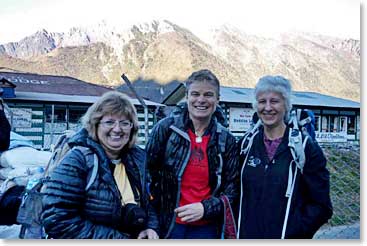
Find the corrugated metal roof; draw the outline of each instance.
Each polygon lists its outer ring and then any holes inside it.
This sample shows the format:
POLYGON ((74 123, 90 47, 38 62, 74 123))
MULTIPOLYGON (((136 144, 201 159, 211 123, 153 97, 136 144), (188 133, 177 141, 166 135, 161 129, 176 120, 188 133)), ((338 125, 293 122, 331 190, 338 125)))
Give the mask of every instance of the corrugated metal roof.
MULTIPOLYGON (((16 97, 10 100, 50 101, 48 102, 64 102, 83 103, 92 104, 102 95, 106 92, 113 90, 114 89, 79 80, 71 77, 65 76, 44 75, 40 74, 24 73, 0 72, 0 79, 4 79, 16 85, 15 93, 16 97)), ((144 100, 148 106, 165 106, 162 104, 147 100, 144 100)), ((140 105, 137 99, 129 97, 134 105, 140 105)))
MULTIPOLYGON (((292 92, 292 101, 293 105, 306 106, 319 106, 326 107, 349 108, 360 108, 360 103, 350 100, 322 94, 314 92, 297 92, 292 92)), ((220 102, 241 103, 247 103, 251 104, 253 100, 254 96, 254 88, 249 88, 231 87, 221 86, 220 91, 220 102)), ((175 105, 180 101, 184 99, 185 93, 184 85, 182 83, 179 88, 165 98, 163 102, 168 105, 175 105)))
POLYGON ((99 96, 113 89, 103 86, 90 83, 70 77, 66 76, 60 76, 26 73, 0 72, 0 79, 4 78, 5 79, 16 85, 16 94, 21 91, 24 92, 30 92, 49 93, 69 95, 90 96, 99 96))
MULTIPOLYGON (((95 102, 99 97, 100 96, 91 96, 69 95, 65 95, 49 93, 26 92, 17 92, 16 94, 16 98, 10 99, 13 100, 24 100, 37 101, 58 102, 84 103, 91 104, 95 102)), ((144 100, 147 105, 150 106, 163 106, 165 105, 161 104, 151 101, 147 100, 144 100)), ((140 105, 139 101, 138 100, 134 98, 130 98, 130 99, 134 105, 140 105)))
MULTIPOLYGON (((326 95, 314 92, 292 92, 292 102, 294 105, 311 106, 335 107, 342 108, 360 108, 360 103, 350 100, 340 98, 326 95)), ((220 93, 221 93, 220 98, 221 102, 246 103, 252 103, 254 95, 254 88, 249 88, 227 87, 221 86, 220 93)))
MULTIPOLYGON (((174 80, 170 81, 170 82, 165 84, 161 84, 157 81, 153 80, 145 80, 139 79, 134 81, 133 80, 132 84, 135 90, 140 96, 149 100, 161 103, 163 99, 178 87, 181 83, 180 81, 174 80)), ((116 90, 120 91, 134 97, 131 92, 130 88, 126 84, 122 84, 122 85, 116 88, 116 90)))

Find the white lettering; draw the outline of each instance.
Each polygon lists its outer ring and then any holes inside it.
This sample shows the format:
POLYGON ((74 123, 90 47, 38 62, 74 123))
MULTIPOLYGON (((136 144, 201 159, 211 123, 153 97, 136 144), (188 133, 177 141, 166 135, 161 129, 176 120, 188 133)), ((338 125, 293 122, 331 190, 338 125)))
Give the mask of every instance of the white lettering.
POLYGON ((253 112, 255 112, 251 109, 247 108, 238 108, 232 107, 230 108, 229 117, 229 127, 230 131, 246 131, 250 127, 252 119, 253 112))
POLYGON ((17 76, 19 77, 7 77, 6 79, 10 81, 11 82, 15 83, 30 84, 40 84, 45 85, 49 84, 49 82, 44 80, 39 80, 33 79, 29 80, 25 78, 21 77, 17 76))
POLYGON ((319 142, 347 142, 347 136, 346 132, 317 132, 315 133, 316 137, 316 140, 319 142))

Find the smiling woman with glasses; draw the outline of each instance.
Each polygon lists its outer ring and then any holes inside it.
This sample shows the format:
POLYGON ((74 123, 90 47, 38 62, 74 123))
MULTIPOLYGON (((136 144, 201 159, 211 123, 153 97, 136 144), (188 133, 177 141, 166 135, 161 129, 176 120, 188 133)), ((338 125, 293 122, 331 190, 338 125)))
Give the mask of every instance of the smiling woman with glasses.
POLYGON ((127 97, 122 93, 114 91, 105 94, 91 106, 82 118, 83 128, 70 139, 69 144, 72 148, 51 175, 51 180, 47 184, 46 195, 43 201, 44 210, 42 216, 42 221, 47 234, 52 238, 143 238, 154 239, 158 238, 157 232, 158 224, 157 217, 149 203, 145 187, 146 182, 145 153, 136 143, 138 124, 136 109, 127 97), (95 154, 98 158, 98 173, 96 179, 86 192, 85 188, 91 175, 94 159, 87 157, 95 154), (85 149, 88 151, 81 151, 80 146, 85 149))
POLYGON ((106 121, 100 122, 101 125, 106 128, 112 128, 116 126, 116 122, 118 122, 119 127, 124 130, 130 130, 132 127, 133 126, 131 122, 127 120, 117 121, 111 120, 106 121))

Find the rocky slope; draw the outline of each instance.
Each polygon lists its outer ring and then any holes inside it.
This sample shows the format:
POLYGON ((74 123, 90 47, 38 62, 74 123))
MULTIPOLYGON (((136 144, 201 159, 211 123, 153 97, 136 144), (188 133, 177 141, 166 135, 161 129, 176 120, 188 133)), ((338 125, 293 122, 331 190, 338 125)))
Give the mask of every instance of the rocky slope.
POLYGON ((268 74, 281 74, 291 79, 295 90, 306 91, 313 91, 359 101, 360 97, 360 40, 346 40, 314 34, 304 33, 288 33, 271 39, 257 36, 251 36, 233 26, 223 26, 212 30, 212 35, 201 39, 190 31, 168 21, 153 21, 149 23, 141 23, 128 28, 115 27, 103 22, 96 26, 87 28, 72 28, 66 33, 53 33, 42 30, 17 42, 0 45, 0 69, 9 69, 47 74, 72 76, 89 82, 113 86, 119 86, 122 82, 120 75, 125 72, 132 81, 139 77, 147 80, 153 79, 164 84, 176 79, 181 80, 185 78, 194 70, 205 68, 211 69, 219 78, 222 84, 229 86, 253 87, 259 77, 268 74))

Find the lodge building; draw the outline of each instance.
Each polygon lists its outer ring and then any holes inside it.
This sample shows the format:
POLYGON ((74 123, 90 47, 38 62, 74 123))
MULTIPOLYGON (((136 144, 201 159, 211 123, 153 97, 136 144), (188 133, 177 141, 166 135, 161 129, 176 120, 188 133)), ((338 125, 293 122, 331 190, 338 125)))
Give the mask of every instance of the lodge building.
MULTIPOLYGON (((51 144, 56 142, 58 136, 62 134, 65 130, 76 130, 80 125, 79 119, 94 102, 104 93, 114 89, 85 82, 71 77, 46 75, 26 73, 0 72, 0 86, 3 90, 3 97, 10 110, 5 111, 11 123, 13 131, 30 139, 34 144, 36 148, 43 149, 49 149, 51 144)), ((133 98, 131 99, 137 110, 140 127, 138 134, 138 139, 143 146, 145 142, 145 118, 144 109, 137 99, 133 98)), ((147 120, 149 131, 153 126, 156 108, 163 105, 148 100, 144 100, 148 108, 147 120)))
MULTIPOLYGON (((79 119, 86 111, 88 107, 92 104, 103 94, 114 89, 90 83, 66 76, 43 75, 30 73, 0 72, 0 86, 3 90, 3 97, 9 108, 6 112, 12 126, 12 130, 32 140, 36 148, 43 149, 49 149, 51 144, 55 142, 58 136, 68 129, 75 130, 80 127, 79 119)), ((310 109, 314 112, 316 120, 316 138, 321 143, 329 143, 353 141, 360 142, 360 103, 344 99, 313 92, 295 92, 291 95, 294 108, 310 109)), ((139 145, 144 147, 153 126, 159 119, 156 114, 157 110, 163 107, 169 108, 185 100, 185 86, 177 81, 165 88, 166 94, 162 93, 163 89, 156 83, 158 93, 149 99, 149 91, 155 91, 151 83, 148 90, 142 86, 142 91, 137 90, 138 94, 143 96, 146 105, 146 109, 129 93, 127 88, 119 87, 117 89, 129 95, 137 109, 140 128, 138 134, 139 145)), ((238 138, 248 129, 253 112, 251 105, 253 96, 253 89, 247 88, 229 87, 221 86, 220 105, 227 117, 229 130, 238 138)))
MULTIPOLYGON (((360 103, 349 100, 313 92, 293 92, 291 100, 294 108, 308 109, 313 111, 315 115, 316 125, 316 137, 319 142, 324 143, 329 143, 353 141, 360 141, 360 103)), ((236 137, 240 137, 249 128, 253 113, 252 104, 254 89, 250 88, 242 88, 221 86, 220 91, 220 105, 223 109, 226 115, 229 125, 229 129, 236 137)), ((160 103, 170 106, 175 105, 180 102, 185 100, 185 88, 182 83, 170 94, 160 103)))

